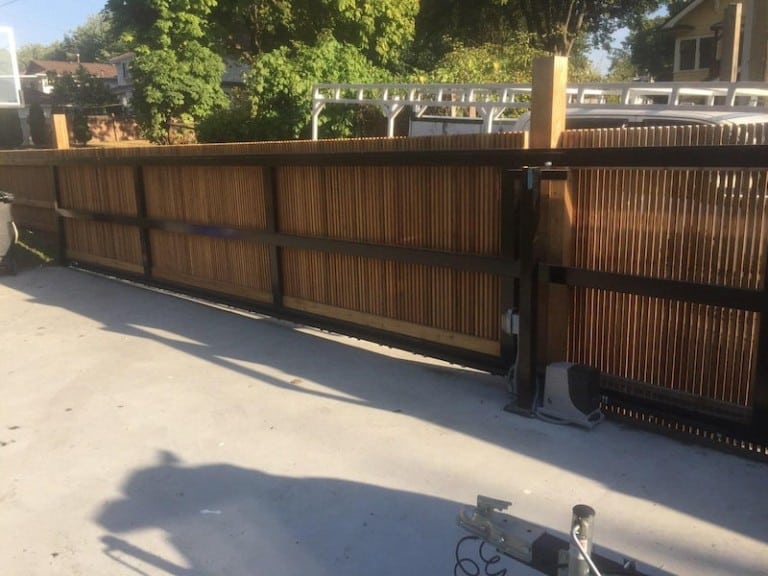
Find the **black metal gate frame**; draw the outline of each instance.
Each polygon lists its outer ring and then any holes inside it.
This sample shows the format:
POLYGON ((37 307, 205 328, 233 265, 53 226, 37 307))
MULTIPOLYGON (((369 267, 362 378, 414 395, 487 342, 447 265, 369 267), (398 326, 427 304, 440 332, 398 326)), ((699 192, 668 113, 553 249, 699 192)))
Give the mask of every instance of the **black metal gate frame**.
MULTIPOLYGON (((78 219, 134 226, 140 230, 144 275, 118 274, 126 278, 296 320, 303 321, 481 367, 499 370, 509 367, 517 351, 519 408, 531 409, 536 387, 536 324, 539 286, 547 283, 590 288, 768 313, 768 287, 757 291, 556 266, 538 261, 533 251, 541 180, 566 178, 568 168, 721 168, 748 169, 768 167, 768 145, 733 146, 516 150, 500 149, 461 151, 370 152, 187 156, 159 156, 126 158, 62 156, 56 160, 53 170, 62 264, 66 250, 63 220, 78 219), (275 168, 285 166, 459 166, 463 165, 492 166, 502 170, 502 185, 499 215, 501 226, 501 255, 497 258, 285 234, 277 231, 275 168), (515 307, 520 313, 518 342, 510 335, 501 335, 501 357, 494 358, 283 308, 279 251, 283 248, 298 248, 493 274, 501 278, 500 313, 515 307), (265 170, 265 204, 268 210, 266 230, 232 228, 147 218, 143 185, 143 167, 154 165, 199 165, 264 166, 265 170), (151 276, 152 260, 149 239, 149 229, 259 242, 270 246, 274 303, 266 305, 158 281, 151 276), (138 216, 128 216, 68 209, 61 205, 59 170, 62 166, 84 164, 134 166, 138 216)), ((768 442, 768 322, 761 321, 751 423, 745 429, 731 422, 720 422, 728 430, 755 441, 768 442)))

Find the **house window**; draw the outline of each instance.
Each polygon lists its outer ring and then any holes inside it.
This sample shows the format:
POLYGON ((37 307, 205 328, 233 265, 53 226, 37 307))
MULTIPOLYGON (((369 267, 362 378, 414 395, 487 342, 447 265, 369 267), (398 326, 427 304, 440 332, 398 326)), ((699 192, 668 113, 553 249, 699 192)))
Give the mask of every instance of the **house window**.
POLYGON ((710 69, 716 60, 717 43, 715 37, 709 37, 691 38, 680 40, 678 44, 678 71, 702 69, 710 69))
POLYGON ((711 69, 716 60, 717 43, 714 37, 699 38, 699 63, 698 68, 704 68, 711 69))
POLYGON ((697 39, 687 39, 685 40, 681 40, 679 46, 680 55, 679 60, 679 70, 692 70, 696 68, 696 55, 697 39))

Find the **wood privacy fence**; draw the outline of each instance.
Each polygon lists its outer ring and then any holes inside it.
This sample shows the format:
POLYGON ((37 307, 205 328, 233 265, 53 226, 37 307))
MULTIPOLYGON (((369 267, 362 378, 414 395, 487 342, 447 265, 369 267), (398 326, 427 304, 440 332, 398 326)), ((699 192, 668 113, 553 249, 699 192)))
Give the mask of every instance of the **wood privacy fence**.
POLYGON ((525 133, 425 138, 3 153, 0 157, 0 187, 17 195, 16 217, 21 225, 59 231, 64 259, 158 284, 199 291, 262 309, 328 323, 348 330, 398 338, 399 342, 504 369, 513 361, 517 341, 502 328, 507 310, 520 311, 519 358, 523 405, 531 400, 536 371, 547 361, 565 359, 593 365, 605 373, 606 402, 618 411, 689 417, 764 439, 768 420, 768 328, 760 319, 768 309, 765 275, 768 259, 768 154, 765 129, 676 127, 566 132, 558 150, 527 150, 525 133))

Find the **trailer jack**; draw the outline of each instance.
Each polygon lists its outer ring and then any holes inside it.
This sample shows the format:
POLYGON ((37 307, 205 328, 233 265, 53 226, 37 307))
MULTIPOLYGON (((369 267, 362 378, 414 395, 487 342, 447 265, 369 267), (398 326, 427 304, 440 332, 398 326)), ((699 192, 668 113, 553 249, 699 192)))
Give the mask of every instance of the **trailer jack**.
POLYGON ((592 551, 595 510, 582 504, 573 507, 568 541, 541 526, 502 512, 510 506, 510 502, 478 495, 476 506, 466 506, 460 510, 457 520, 459 526, 471 535, 461 539, 457 547, 454 574, 458 575, 479 573, 480 564, 485 563, 485 573, 507 574, 495 565, 500 563, 501 557, 495 554, 488 554, 487 547, 548 576, 651 576, 638 570, 635 562, 627 559, 617 560, 592 551), (469 540, 477 542, 480 547, 474 559, 467 556, 466 547, 462 545, 469 540))

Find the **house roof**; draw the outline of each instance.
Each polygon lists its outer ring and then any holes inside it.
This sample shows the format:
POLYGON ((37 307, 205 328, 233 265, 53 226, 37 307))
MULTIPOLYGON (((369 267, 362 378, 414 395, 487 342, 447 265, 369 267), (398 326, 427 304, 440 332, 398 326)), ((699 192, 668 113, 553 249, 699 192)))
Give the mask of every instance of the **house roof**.
POLYGON ((129 62, 135 58, 135 52, 126 52, 115 57, 109 60, 110 63, 115 64, 123 62, 129 62))
POLYGON ((81 65, 89 74, 97 77, 106 78, 114 78, 118 75, 115 66, 111 64, 69 62, 45 60, 31 60, 27 66, 25 74, 54 73, 59 76, 67 74, 76 74, 81 65))
POLYGON ((678 23, 690 13, 701 5, 706 0, 691 0, 690 3, 681 10, 676 14, 670 18, 662 25, 662 29, 671 29, 678 25, 678 23))

